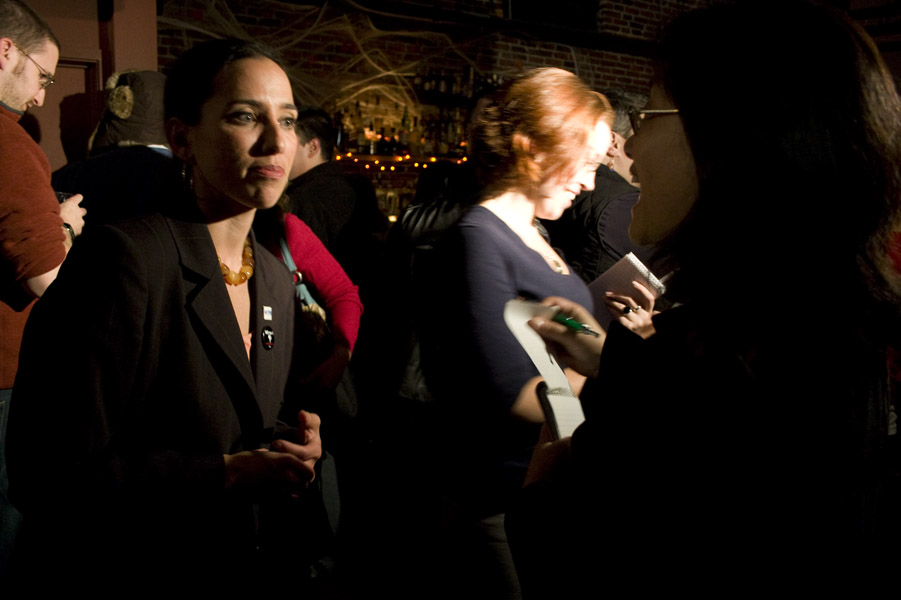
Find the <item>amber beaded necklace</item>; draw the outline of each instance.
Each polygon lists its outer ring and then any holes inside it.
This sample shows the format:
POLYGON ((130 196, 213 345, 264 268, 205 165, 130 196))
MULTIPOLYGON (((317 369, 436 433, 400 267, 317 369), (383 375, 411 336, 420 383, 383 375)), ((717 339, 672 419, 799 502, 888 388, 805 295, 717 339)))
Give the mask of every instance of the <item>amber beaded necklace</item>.
POLYGON ((222 262, 220 257, 216 256, 219 260, 220 269, 226 283, 235 286, 241 285, 249 280, 252 276, 254 272, 254 265, 253 254, 250 237, 248 235, 243 249, 242 262, 241 268, 237 271, 231 271, 227 265, 222 262))

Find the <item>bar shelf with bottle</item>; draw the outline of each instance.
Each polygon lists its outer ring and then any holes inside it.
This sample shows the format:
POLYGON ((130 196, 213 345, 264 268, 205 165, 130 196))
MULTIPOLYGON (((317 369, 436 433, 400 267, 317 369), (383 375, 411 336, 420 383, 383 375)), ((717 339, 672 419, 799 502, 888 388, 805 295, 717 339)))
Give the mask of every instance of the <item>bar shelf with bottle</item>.
POLYGON ((335 123, 339 130, 339 151, 334 158, 340 162, 345 173, 369 176, 373 180, 381 207, 391 220, 395 220, 413 197, 419 173, 436 162, 452 162, 461 165, 469 160, 467 153, 466 127, 476 99, 500 83, 502 79, 495 74, 484 78, 469 67, 466 71, 454 72, 447 69, 431 69, 408 77, 409 86, 415 93, 415 99, 406 104, 402 100, 410 96, 390 89, 359 95, 335 115, 335 123), (381 205, 381 198, 385 198, 385 206, 381 205))

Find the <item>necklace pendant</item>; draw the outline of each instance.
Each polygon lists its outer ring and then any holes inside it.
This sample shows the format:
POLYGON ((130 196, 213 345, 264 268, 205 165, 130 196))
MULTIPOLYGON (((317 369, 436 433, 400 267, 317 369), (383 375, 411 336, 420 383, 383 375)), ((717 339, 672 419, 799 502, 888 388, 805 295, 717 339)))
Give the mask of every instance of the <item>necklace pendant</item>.
POLYGON ((217 257, 219 261, 220 269, 226 283, 233 286, 238 286, 248 281, 253 275, 255 263, 254 264, 252 247, 249 235, 245 242, 242 257, 242 266, 237 271, 233 271, 217 257))
POLYGON ((236 286, 241 284, 247 281, 247 276, 240 271, 235 272, 229 271, 225 276, 226 282, 231 285, 236 286))

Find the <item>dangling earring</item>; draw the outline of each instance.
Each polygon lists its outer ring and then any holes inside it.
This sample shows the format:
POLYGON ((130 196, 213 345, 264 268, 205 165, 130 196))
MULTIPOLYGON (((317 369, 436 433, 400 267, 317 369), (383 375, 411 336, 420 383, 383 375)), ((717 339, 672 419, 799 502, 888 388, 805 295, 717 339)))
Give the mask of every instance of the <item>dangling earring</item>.
MULTIPOLYGON (((610 171, 615 171, 615 156, 612 156, 610 160, 606 165, 610 171)), ((616 137, 611 133, 611 143, 610 147, 615 150, 618 150, 618 146, 617 144, 616 137)))
POLYGON ((194 189, 194 183, 193 174, 189 170, 188 164, 185 162, 183 162, 181 171, 181 175, 184 189, 191 192, 193 195, 194 189))

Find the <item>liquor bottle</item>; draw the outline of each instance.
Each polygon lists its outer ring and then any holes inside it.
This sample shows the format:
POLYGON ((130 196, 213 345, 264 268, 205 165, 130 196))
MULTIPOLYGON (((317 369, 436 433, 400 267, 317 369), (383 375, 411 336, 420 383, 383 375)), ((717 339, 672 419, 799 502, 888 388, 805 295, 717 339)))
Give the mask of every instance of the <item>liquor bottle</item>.
POLYGON ((372 120, 370 120, 369 128, 370 134, 368 137, 369 143, 369 149, 368 154, 372 155, 376 155, 378 152, 377 144, 378 140, 372 120))
POLYGON ((382 127, 379 132, 378 140, 376 146, 377 150, 374 154, 382 155, 386 155, 390 154, 389 145, 388 140, 386 139, 384 126, 382 127))
POLYGON ((409 111, 405 105, 400 129, 398 145, 398 153, 403 154, 408 153, 410 148, 409 140, 410 126, 409 111))
POLYGON ((365 154, 369 151, 368 144, 368 140, 366 136, 366 130, 364 122, 362 118, 362 114, 359 108, 359 103, 357 103, 357 108, 355 121, 356 123, 356 152, 359 154, 365 154))
POLYGON ((422 156, 423 152, 423 131, 419 124, 419 120, 418 116, 414 116, 412 129, 410 133, 410 140, 409 151, 411 155, 418 157, 422 156))
POLYGON ((435 135, 434 120, 430 119, 424 122, 423 127, 424 134, 423 135, 423 153, 425 157, 433 156, 435 152, 435 135))
POLYGON ((336 135, 336 145, 340 153, 344 153, 348 151, 348 147, 347 132, 344 126, 344 111, 339 111, 335 113, 333 119, 336 135))
POLYGON ((449 148, 447 136, 447 112, 445 108, 442 108, 440 117, 437 123, 437 136, 436 134, 437 146, 436 151, 439 156, 445 156, 449 153, 449 148))
POLYGON ((391 155, 396 155, 398 152, 398 143, 399 143, 397 131, 395 127, 392 127, 387 141, 386 148, 386 154, 391 155))

